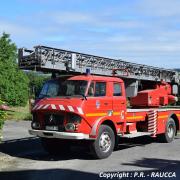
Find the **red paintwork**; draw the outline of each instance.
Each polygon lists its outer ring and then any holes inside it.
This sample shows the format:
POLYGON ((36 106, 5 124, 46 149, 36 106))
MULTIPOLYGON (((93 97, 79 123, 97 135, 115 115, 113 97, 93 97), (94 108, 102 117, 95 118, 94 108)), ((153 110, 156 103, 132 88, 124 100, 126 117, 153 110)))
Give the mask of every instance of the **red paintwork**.
MULTIPOLYGON (((69 78, 69 80, 87 80, 89 88, 91 81, 100 82, 106 82, 106 96, 102 97, 87 97, 87 100, 83 98, 74 98, 70 97, 58 98, 46 98, 41 100, 37 102, 37 107, 49 105, 53 105, 45 109, 41 108, 32 110, 32 113, 38 113, 38 119, 40 120, 42 130, 44 127, 44 113, 59 113, 65 115, 64 125, 67 121, 67 113, 73 113, 77 114, 81 116, 82 120, 75 132, 79 132, 87 134, 94 138, 97 137, 98 130, 100 125, 105 121, 111 121, 114 125, 116 133, 126 133, 127 129, 132 129, 127 127, 126 123, 129 122, 134 123, 133 130, 135 130, 135 127, 142 130, 147 131, 148 111, 151 109, 140 109, 135 112, 127 112, 126 103, 126 96, 125 92, 124 83, 120 78, 112 77, 97 76, 87 75, 81 75, 75 76, 69 78), (122 96, 113 96, 113 82, 119 83, 121 87, 122 91, 122 96), (78 112, 77 108, 82 108, 83 114, 78 112), (73 108, 74 112, 71 112, 68 108, 69 105, 73 108), (60 109, 59 105, 63 105, 64 110, 60 109), (113 111, 114 115, 110 113, 113 111), (99 108, 97 105, 99 102, 99 108)), ((171 88, 169 84, 161 84, 156 86, 156 90, 147 90, 140 93, 136 97, 131 100, 131 104, 136 105, 142 105, 148 107, 155 107, 160 104, 167 104, 168 100, 168 95, 172 100, 171 92, 171 88), (149 103, 149 96, 152 96, 152 104, 149 103), (161 98, 165 98, 162 102, 161 98)), ((159 107, 155 109, 158 111, 157 128, 157 134, 165 132, 165 124, 168 118, 171 114, 175 114, 178 120, 179 125, 180 123, 180 110, 168 110, 161 112, 159 107)))
POLYGON ((131 98, 130 104, 133 106, 138 107, 158 107, 163 106, 176 102, 175 97, 176 96, 171 95, 171 85, 167 83, 163 82, 159 83, 161 84, 155 85, 157 86, 153 89, 140 91, 136 97, 131 98))

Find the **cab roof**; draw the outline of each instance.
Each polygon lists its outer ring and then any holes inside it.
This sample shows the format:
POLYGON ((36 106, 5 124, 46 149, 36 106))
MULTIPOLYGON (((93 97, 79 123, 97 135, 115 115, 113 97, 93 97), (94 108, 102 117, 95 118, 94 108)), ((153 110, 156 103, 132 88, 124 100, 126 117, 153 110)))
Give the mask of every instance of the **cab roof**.
POLYGON ((103 76, 89 75, 78 75, 68 78, 68 80, 85 80, 90 81, 88 80, 103 81, 108 81, 115 82, 113 81, 118 82, 123 82, 123 80, 117 77, 111 77, 103 76))

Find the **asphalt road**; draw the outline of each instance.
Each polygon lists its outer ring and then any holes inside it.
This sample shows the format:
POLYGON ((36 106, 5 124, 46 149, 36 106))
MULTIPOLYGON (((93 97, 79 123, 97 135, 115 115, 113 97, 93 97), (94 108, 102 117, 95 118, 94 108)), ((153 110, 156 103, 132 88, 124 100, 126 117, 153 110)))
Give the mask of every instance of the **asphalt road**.
POLYGON ((37 180, 41 179, 46 180, 59 179, 57 180, 76 179, 83 179, 87 180, 92 179, 162 179, 180 179, 180 135, 177 136, 173 142, 169 144, 163 143, 159 143, 154 140, 145 138, 139 138, 128 140, 123 140, 120 142, 118 150, 114 152, 109 158, 101 160, 94 160, 86 148, 73 147, 71 153, 66 155, 52 156, 49 155, 42 149, 39 138, 30 136, 27 131, 30 126, 30 122, 26 121, 6 121, 3 133, 3 141, 0 145, 0 180, 8 179, 19 180, 37 180), (115 176, 118 178, 111 178, 110 176, 115 176), (109 174, 109 172, 116 172, 113 174, 109 174), (177 176, 175 177, 169 177, 171 176, 177 176))

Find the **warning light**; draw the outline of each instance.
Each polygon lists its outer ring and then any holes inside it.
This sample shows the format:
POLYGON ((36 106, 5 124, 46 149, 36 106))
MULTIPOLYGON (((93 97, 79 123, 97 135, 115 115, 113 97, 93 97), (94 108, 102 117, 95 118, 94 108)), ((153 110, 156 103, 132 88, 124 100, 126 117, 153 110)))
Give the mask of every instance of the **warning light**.
POLYGON ((90 69, 88 67, 86 70, 86 75, 90 75, 90 69))

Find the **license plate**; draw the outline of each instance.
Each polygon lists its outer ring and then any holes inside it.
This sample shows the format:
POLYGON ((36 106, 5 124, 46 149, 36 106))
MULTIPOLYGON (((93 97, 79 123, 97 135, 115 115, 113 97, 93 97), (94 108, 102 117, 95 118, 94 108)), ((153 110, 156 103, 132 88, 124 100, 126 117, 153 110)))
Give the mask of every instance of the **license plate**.
POLYGON ((48 130, 54 131, 58 131, 58 126, 46 126, 45 129, 48 130))

